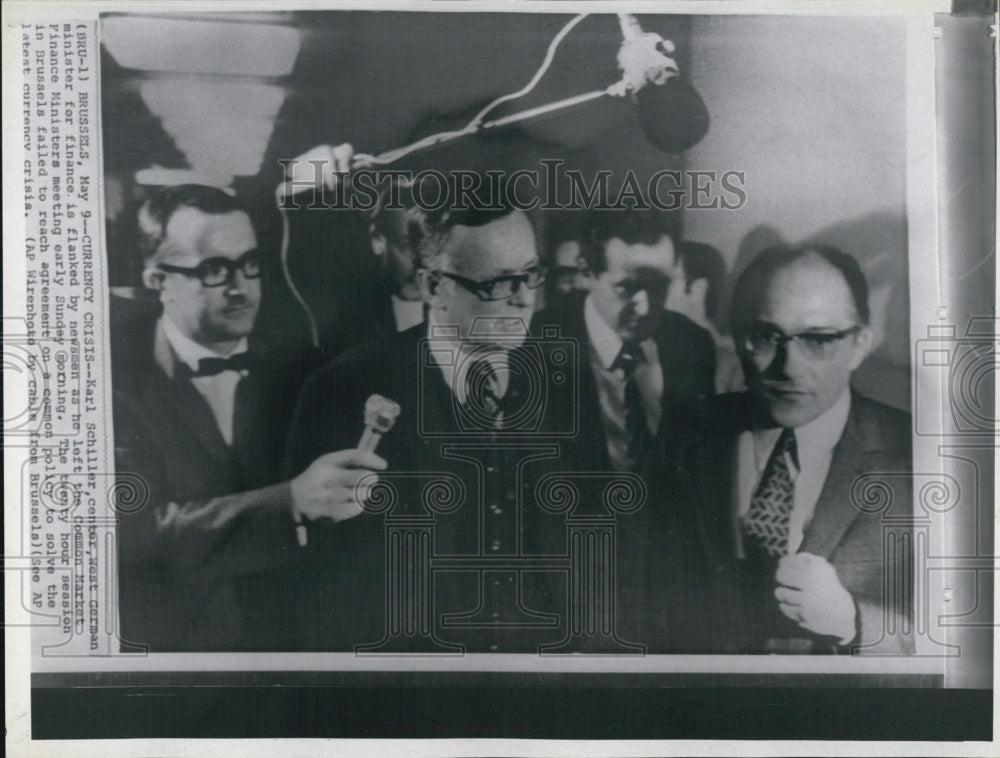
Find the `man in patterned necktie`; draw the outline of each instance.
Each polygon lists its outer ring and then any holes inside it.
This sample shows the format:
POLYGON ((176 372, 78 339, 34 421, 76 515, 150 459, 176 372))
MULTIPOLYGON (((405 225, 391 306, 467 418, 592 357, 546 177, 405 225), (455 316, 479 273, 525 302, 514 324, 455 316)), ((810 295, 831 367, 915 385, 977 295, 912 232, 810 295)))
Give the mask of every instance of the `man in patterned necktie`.
POLYGON ((850 387, 851 376, 872 349, 866 279, 854 258, 832 247, 818 246, 769 248, 752 261, 736 284, 731 312, 733 333, 747 376, 748 392, 720 397, 705 438, 689 464, 691 480, 700 485, 693 497, 691 544, 701 543, 710 568, 705 605, 692 601, 691 615, 704 614, 706 635, 690 644, 728 652, 805 652, 912 653, 910 558, 891 548, 910 514, 910 416, 861 396, 850 387), (874 474, 892 490, 889 514, 857 502, 856 482, 874 474))
POLYGON ((340 450, 317 458, 287 481, 281 476, 284 440, 302 368, 251 336, 261 301, 261 256, 250 218, 233 197, 218 189, 199 185, 181 185, 160 190, 140 209, 139 220, 144 252, 143 284, 156 295, 155 307, 121 318, 122 302, 113 303, 112 338, 116 467, 120 473, 141 477, 146 497, 140 506, 119 514, 120 606, 122 640, 157 651, 263 649, 288 646, 286 616, 271 602, 281 589, 270 591, 262 575, 280 565, 300 565, 308 520, 343 520, 362 513, 354 486, 360 478, 385 464, 378 456, 357 450, 340 450))

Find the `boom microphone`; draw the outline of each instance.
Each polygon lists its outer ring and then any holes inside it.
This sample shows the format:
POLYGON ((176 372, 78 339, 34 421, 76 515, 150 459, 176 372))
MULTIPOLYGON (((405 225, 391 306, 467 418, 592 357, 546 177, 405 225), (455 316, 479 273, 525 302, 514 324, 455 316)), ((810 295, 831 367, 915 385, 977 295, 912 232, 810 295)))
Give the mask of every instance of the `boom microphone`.
POLYGON ((618 17, 623 39, 617 58, 622 77, 615 95, 630 94, 637 103, 640 124, 647 139, 659 150, 669 153, 678 153, 690 148, 704 137, 709 128, 709 115, 704 102, 691 85, 679 79, 679 69, 670 54, 674 52, 675 46, 655 33, 643 31, 634 15, 619 12, 618 17))
POLYGON ((699 142, 709 130, 710 118, 707 108, 701 97, 691 85, 674 76, 662 85, 650 84, 642 88, 636 95, 640 125, 646 137, 653 146, 666 153, 677 153, 685 151, 699 142))

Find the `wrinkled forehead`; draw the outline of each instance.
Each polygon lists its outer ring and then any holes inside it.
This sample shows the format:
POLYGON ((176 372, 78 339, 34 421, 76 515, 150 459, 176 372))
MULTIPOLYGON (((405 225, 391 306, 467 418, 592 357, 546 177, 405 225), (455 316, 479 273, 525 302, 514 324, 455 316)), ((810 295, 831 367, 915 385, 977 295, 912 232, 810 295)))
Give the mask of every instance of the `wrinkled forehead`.
POLYGON ((450 230, 442 248, 442 254, 452 271, 476 280, 481 280, 507 273, 519 271, 537 262, 537 251, 533 229, 526 216, 519 210, 481 226, 467 226, 457 225, 450 230))
POLYGON ((842 273, 835 267, 820 257, 810 255, 798 259, 779 269, 772 274, 765 286, 753 317, 797 330, 834 326, 841 327, 850 325, 859 319, 851 291, 842 273))
POLYGON ((638 243, 630 245, 618 237, 613 238, 605 244, 605 259, 607 271, 612 275, 633 273, 638 270, 656 270, 668 277, 674 266, 675 259, 673 242, 669 236, 665 235, 652 244, 638 243))
POLYGON ((213 257, 237 258, 257 246, 256 236, 248 216, 243 211, 233 211, 223 214, 209 214, 194 208, 184 207, 177 210, 168 220, 164 242, 161 248, 160 258, 177 260, 184 259, 202 260, 213 257))

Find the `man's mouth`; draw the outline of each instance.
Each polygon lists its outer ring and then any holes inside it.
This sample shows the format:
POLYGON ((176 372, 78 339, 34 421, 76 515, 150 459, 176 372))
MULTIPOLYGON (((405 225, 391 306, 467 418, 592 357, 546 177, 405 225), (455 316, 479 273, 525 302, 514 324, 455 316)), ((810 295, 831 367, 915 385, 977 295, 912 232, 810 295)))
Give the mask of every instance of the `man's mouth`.
POLYGON ((770 385, 765 384, 762 388, 763 392, 767 395, 778 399, 792 401, 806 397, 809 393, 805 391, 793 388, 770 385))

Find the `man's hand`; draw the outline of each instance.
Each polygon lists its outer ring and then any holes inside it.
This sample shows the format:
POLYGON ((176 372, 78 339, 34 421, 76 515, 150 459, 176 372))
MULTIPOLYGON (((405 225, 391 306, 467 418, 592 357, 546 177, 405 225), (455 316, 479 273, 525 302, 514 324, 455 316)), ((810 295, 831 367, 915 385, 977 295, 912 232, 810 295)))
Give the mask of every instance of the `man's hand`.
POLYGON ((803 628, 818 634, 834 636, 843 644, 848 644, 856 636, 856 609, 852 596, 842 585, 833 566, 822 557, 808 553, 800 553, 780 558, 776 574, 777 587, 774 593, 783 614, 795 621, 803 628))
POLYGON ((387 468, 385 460, 371 452, 354 449, 348 449, 327 454, 318 458, 302 473, 290 482, 293 508, 299 513, 313 520, 324 518, 340 521, 355 517, 363 512, 362 503, 377 479, 369 475, 387 468), (359 483, 364 477, 369 477, 365 488, 359 488, 359 483))
POLYGON ((351 171, 354 152, 353 148, 348 142, 337 146, 323 145, 317 146, 303 154, 296 157, 286 170, 286 194, 295 194, 313 188, 317 188, 320 181, 330 190, 351 171))

